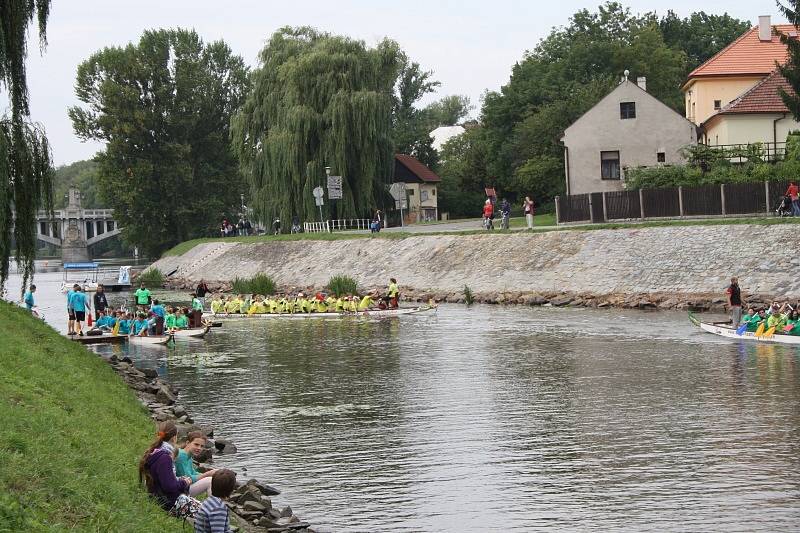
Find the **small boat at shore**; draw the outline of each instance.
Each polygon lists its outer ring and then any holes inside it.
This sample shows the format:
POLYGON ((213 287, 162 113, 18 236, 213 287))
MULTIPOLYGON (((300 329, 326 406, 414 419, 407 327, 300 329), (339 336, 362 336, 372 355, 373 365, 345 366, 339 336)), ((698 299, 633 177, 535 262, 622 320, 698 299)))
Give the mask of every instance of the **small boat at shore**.
POLYGON ((105 332, 100 335, 86 335, 82 336, 76 335, 69 335, 69 338, 84 345, 95 344, 116 344, 123 343, 127 340, 127 336, 123 335, 116 335, 109 332, 105 332))
POLYGON ((187 338, 201 338, 205 336, 209 331, 212 326, 208 324, 204 326, 199 328, 193 328, 177 330, 173 330, 172 334, 176 339, 187 338))
POLYGON ((393 317, 405 315, 418 314, 437 310, 437 305, 425 305, 414 307, 389 309, 379 310, 381 309, 351 312, 302 313, 304 312, 288 313, 240 314, 236 313, 210 314, 216 319, 292 319, 315 318, 338 318, 357 317, 378 318, 393 317))
POLYGON ((730 321, 724 322, 710 323, 702 322, 690 313, 689 319, 695 325, 699 327, 704 331, 723 337, 738 340, 743 340, 767 343, 772 343, 796 345, 800 345, 800 336, 770 333, 769 332, 763 333, 757 335, 757 332, 744 331, 740 333, 730 324, 730 321))

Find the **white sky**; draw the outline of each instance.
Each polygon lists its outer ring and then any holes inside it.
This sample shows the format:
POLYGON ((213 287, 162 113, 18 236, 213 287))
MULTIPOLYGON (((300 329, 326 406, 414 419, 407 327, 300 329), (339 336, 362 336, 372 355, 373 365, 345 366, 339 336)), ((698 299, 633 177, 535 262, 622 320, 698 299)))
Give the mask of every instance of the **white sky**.
MULTIPOLYGON (((28 78, 33 119, 43 124, 53 147, 55 164, 59 165, 91 157, 103 146, 97 143, 82 143, 74 136, 66 108, 79 103, 73 94, 77 65, 101 48, 137 41, 144 29, 178 27, 193 28, 207 41, 222 39, 251 66, 256 66, 257 54, 273 31, 282 26, 310 25, 319 29, 362 39, 372 44, 387 36, 396 40, 411 58, 435 73, 435 78, 443 82, 438 95, 467 94, 477 109, 481 95, 486 89, 495 90, 507 82, 513 65, 555 26, 565 25, 572 14, 583 7, 594 11, 600 0, 592 3, 564 0, 555 3, 529 0, 410 0, 388 2, 384 0, 284 1, 229 0, 222 2, 171 0, 53 0, 48 30, 48 47, 41 57, 32 34, 28 65, 28 78)), ((623 3, 636 12, 673 10, 681 16, 700 10, 717 14, 725 12, 756 24, 758 15, 770 14, 778 21, 775 0, 752 0, 706 1, 672 0, 667 4, 651 0, 631 0, 623 3)))

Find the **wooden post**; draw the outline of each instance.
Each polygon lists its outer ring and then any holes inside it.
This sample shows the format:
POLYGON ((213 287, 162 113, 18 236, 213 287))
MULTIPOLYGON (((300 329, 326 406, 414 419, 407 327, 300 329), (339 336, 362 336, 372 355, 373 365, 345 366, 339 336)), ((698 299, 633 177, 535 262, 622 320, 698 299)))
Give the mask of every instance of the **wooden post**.
POLYGON ((765 181, 765 204, 766 214, 769 215, 771 211, 770 206, 769 200, 770 196, 769 183, 768 181, 765 181))
POLYGON ((556 196, 555 199, 555 208, 556 220, 557 224, 561 224, 560 215, 559 205, 560 203, 560 196, 556 196))
POLYGON ((643 189, 640 188, 639 191, 640 211, 640 216, 643 221, 645 218, 645 211, 643 199, 643 189))
POLYGON ((679 202, 679 215, 681 218, 684 216, 683 195, 683 190, 682 186, 678 186, 679 202))
POLYGON ((726 209, 725 188, 725 184, 721 184, 720 186, 721 204, 721 213, 724 217, 726 214, 726 209))
POLYGON ((606 191, 602 192, 602 197, 603 217, 603 221, 605 222, 608 220, 607 215, 607 211, 606 196, 605 192, 606 191))
POLYGON ((589 220, 592 224, 594 221, 594 208, 592 200, 592 194, 588 192, 589 217, 589 220))

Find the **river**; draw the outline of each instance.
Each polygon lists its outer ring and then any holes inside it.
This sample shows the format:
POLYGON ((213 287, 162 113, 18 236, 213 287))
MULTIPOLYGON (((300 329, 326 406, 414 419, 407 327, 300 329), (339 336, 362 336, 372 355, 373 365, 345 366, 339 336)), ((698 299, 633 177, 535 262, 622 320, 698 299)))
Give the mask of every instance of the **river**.
MULTIPOLYGON (((729 342, 698 331, 680 313, 487 306, 445 305, 434 315, 378 320, 228 320, 205 339, 182 342, 173 349, 145 347, 96 347, 98 353, 127 353, 141 365, 152 366, 181 388, 180 401, 198 422, 233 440, 240 451, 214 460, 283 490, 275 503, 289 503, 298 515, 323 530, 344 531, 709 531, 796 531, 800 522, 800 395, 797 348, 729 342)), ((59 327, 58 311, 64 296, 41 295, 46 317, 59 327)), ((48 287, 47 275, 37 275, 37 285, 48 287)))

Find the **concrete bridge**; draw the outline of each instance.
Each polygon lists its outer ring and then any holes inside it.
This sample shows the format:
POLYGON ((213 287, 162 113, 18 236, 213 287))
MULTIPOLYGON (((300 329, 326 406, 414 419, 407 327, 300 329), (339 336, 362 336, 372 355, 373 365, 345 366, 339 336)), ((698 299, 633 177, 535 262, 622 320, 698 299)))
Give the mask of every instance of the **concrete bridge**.
POLYGON ((68 204, 66 208, 54 211, 54 218, 51 220, 44 211, 40 211, 37 217, 37 240, 62 248, 62 262, 82 262, 90 260, 88 247, 120 234, 120 229, 113 217, 113 209, 83 209, 81 205, 81 194, 77 188, 71 187, 68 194, 68 204))

